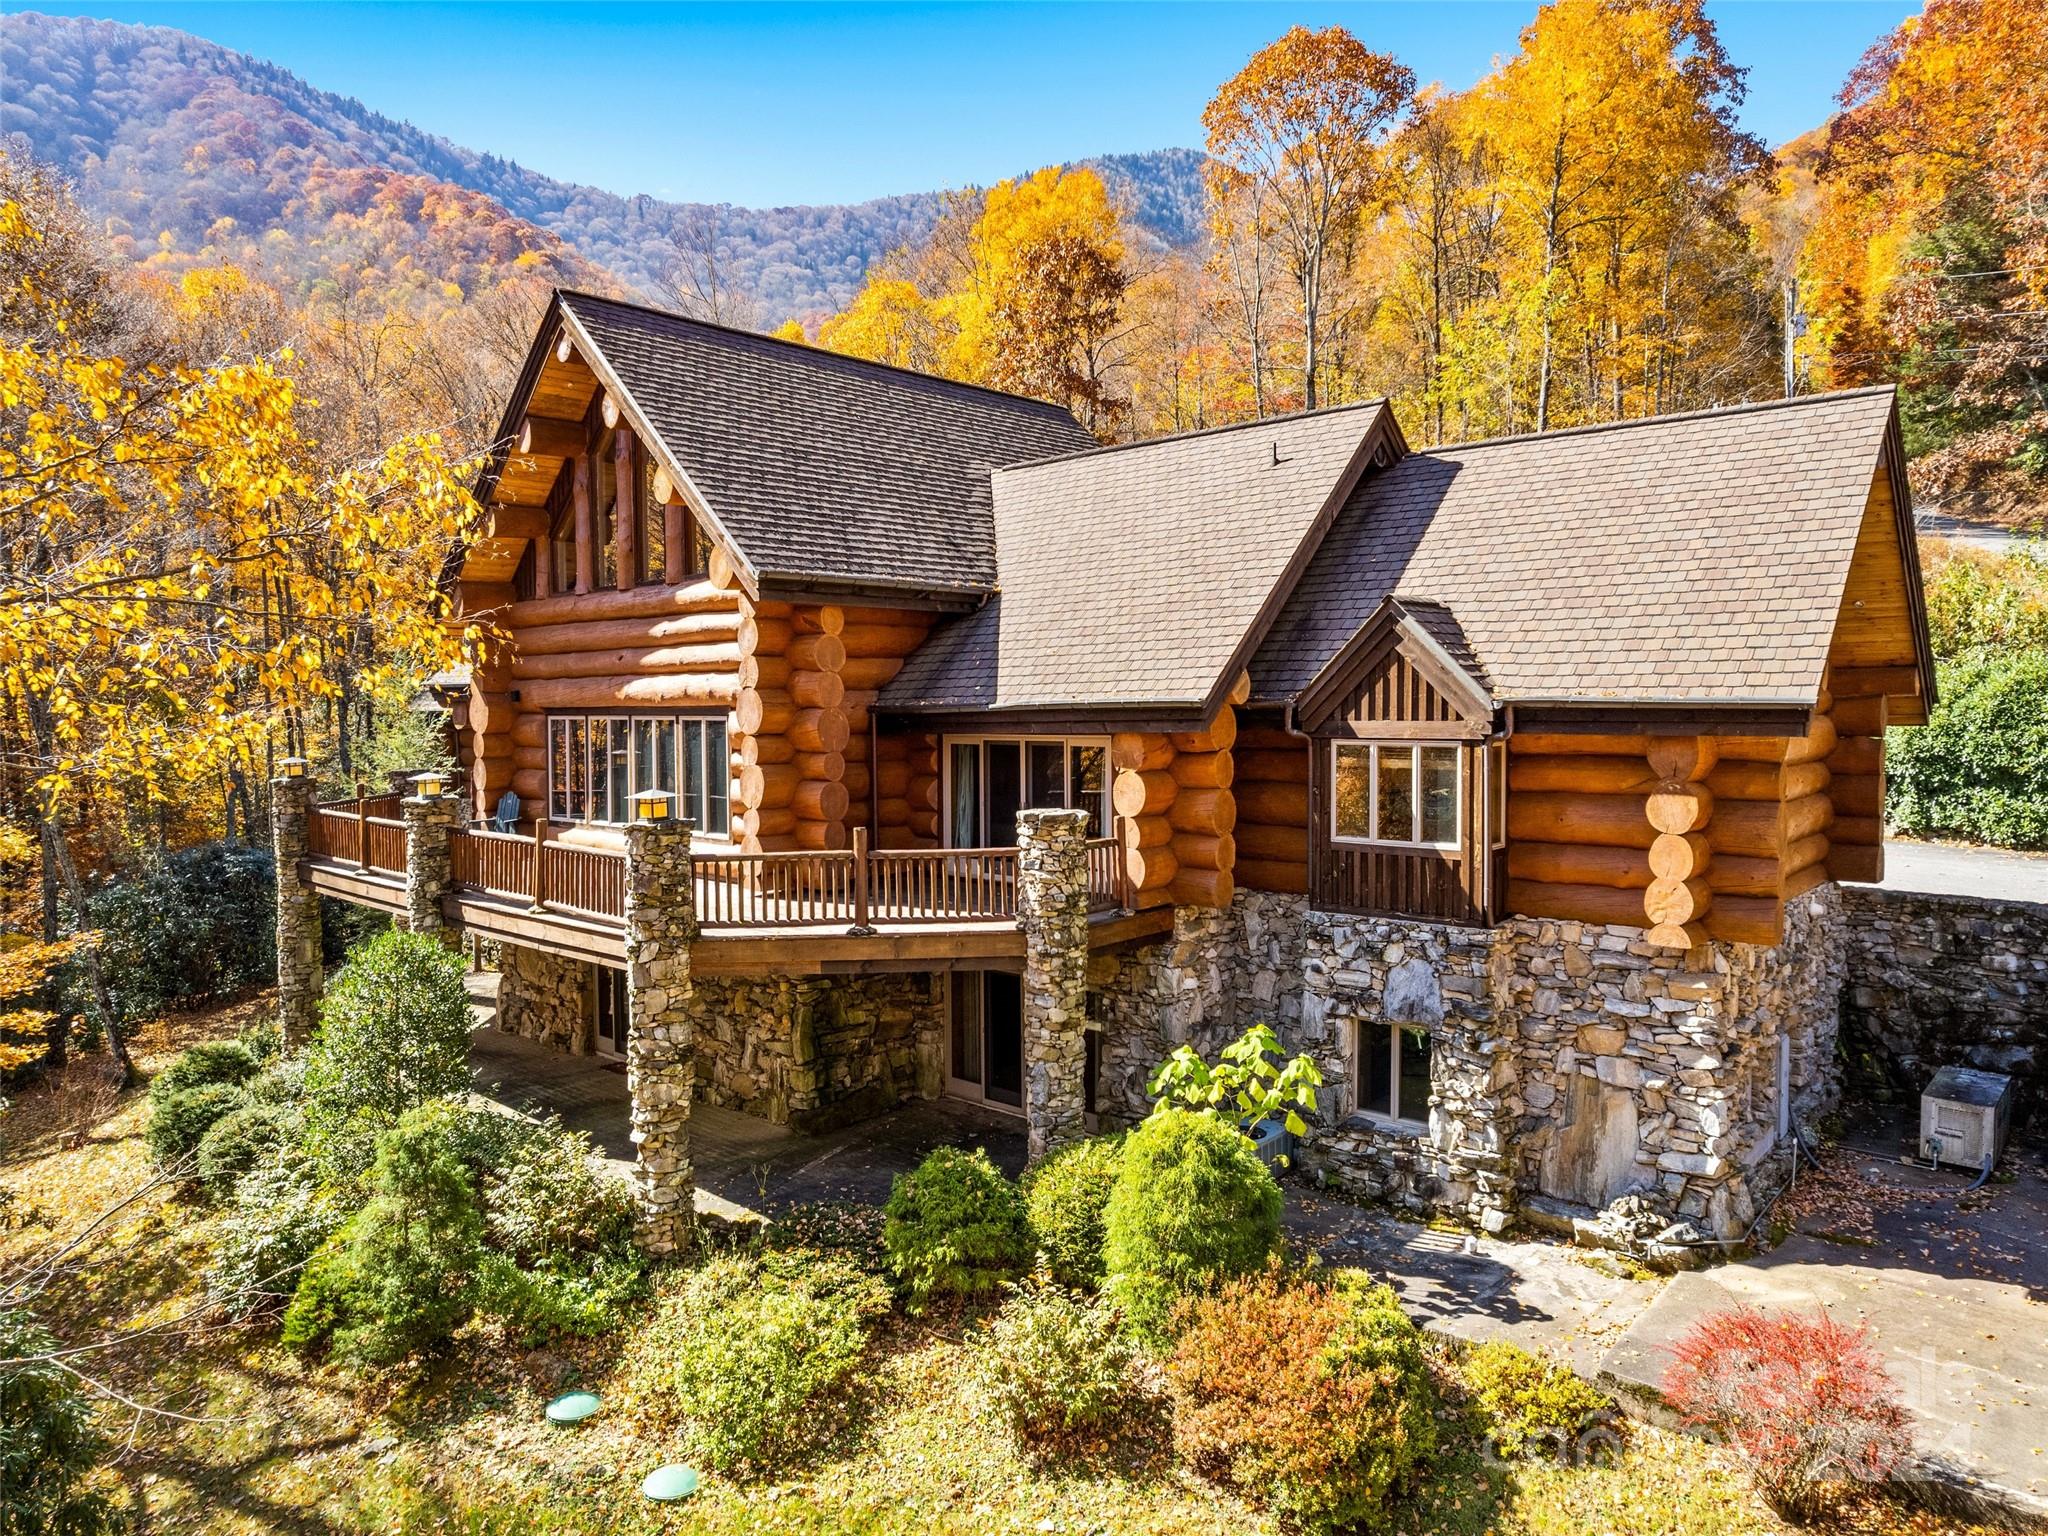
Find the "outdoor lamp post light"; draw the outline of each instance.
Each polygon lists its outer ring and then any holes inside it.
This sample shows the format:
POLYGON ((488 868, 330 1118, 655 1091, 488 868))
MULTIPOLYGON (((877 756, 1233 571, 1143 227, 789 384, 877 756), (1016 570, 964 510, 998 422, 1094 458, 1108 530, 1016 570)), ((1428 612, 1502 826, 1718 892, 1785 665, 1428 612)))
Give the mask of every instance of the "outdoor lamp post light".
POLYGON ((632 796, 636 821, 647 822, 659 821, 667 818, 672 797, 670 792, 656 789, 647 789, 632 796))
POLYGON ((309 760, 299 757, 286 757, 279 761, 278 766, 281 776, 290 779, 305 778, 309 760))
POLYGON ((446 776, 439 771, 429 770, 412 776, 410 781, 419 797, 430 799, 438 797, 442 794, 446 776))

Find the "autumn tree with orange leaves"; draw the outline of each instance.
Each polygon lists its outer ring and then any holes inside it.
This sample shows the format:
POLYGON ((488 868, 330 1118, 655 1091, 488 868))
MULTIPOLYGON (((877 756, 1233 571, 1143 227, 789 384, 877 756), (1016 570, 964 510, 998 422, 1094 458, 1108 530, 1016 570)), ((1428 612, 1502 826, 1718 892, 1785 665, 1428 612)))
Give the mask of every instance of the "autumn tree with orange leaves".
POLYGON ((1218 205, 1241 204, 1252 224, 1248 238, 1274 241, 1292 288, 1300 324, 1301 399, 1312 410, 1330 392, 1322 376, 1330 291, 1359 224, 1380 205, 1390 184, 1383 138, 1405 113, 1415 92, 1415 75, 1391 55, 1371 51, 1341 26, 1318 31, 1297 26, 1253 56, 1244 69, 1223 85, 1203 113, 1213 194, 1218 205))
POLYGON ((1873 46, 1848 80, 1819 165, 1820 209, 1804 254, 1801 292, 1813 317, 1812 360, 1822 382, 1840 385, 1896 378, 1917 481, 1934 492, 1979 495, 1996 505, 2035 499, 2048 475, 2048 11, 2031 0, 1931 0, 1926 9, 1873 46))

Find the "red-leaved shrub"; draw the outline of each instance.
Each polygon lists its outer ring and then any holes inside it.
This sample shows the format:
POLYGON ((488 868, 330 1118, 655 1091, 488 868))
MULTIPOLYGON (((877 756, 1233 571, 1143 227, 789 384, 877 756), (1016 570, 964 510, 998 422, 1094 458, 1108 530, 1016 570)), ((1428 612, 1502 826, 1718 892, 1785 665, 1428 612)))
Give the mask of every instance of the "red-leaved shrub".
POLYGON ((1271 1510, 1287 1528, 1316 1533, 1382 1523, 1388 1500, 1435 1448, 1434 1394, 1419 1334, 1389 1289, 1344 1272, 1328 1282, 1270 1271, 1226 1284, 1217 1295, 1182 1304, 1182 1328, 1165 1368, 1173 1396, 1175 1448, 1196 1472, 1271 1510))
POLYGON ((1702 1317, 1676 1344, 1662 1384, 1664 1395, 1689 1424, 1724 1434, 1742 1453, 1762 1494, 1784 1514, 1801 1519, 1815 1515, 1828 1485, 1850 1481, 1879 1482, 1889 1477, 1913 1449, 1906 1411, 1865 1330, 1838 1323, 1826 1315, 1766 1314, 1750 1309, 1735 1309, 1702 1317))

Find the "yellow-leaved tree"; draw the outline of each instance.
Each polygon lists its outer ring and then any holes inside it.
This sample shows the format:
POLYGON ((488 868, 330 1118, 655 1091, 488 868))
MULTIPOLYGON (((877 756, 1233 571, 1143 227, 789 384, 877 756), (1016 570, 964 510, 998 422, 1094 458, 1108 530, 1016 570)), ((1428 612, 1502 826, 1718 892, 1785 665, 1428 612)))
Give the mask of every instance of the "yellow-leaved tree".
MULTIPOLYGON (((87 815, 114 816, 186 795, 228 763, 263 776, 275 750, 304 747, 307 708, 332 697, 339 684, 328 655, 375 623, 377 654, 356 653, 352 676, 369 687, 396 661, 453 661, 457 649, 434 578, 448 550, 471 535, 478 512, 438 435, 412 431, 336 462, 306 430, 289 347, 270 355, 195 357, 181 342, 176 316, 105 261, 65 190, 38 167, 0 160, 0 561, 0 764, 41 844, 48 890, 60 890, 82 928, 87 907, 70 844, 87 815)), ((121 1024, 89 949, 84 956, 119 1059, 121 1024)))

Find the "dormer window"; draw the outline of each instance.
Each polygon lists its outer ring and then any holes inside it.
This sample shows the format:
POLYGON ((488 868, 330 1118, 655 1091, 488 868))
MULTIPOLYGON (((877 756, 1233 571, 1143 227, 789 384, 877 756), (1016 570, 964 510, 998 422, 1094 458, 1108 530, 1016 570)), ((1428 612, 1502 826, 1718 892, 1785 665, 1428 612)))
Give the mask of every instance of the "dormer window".
POLYGON ((1332 742, 1331 835, 1336 842, 1384 846, 1456 849, 1462 823, 1460 752, 1458 746, 1400 742, 1332 742))

